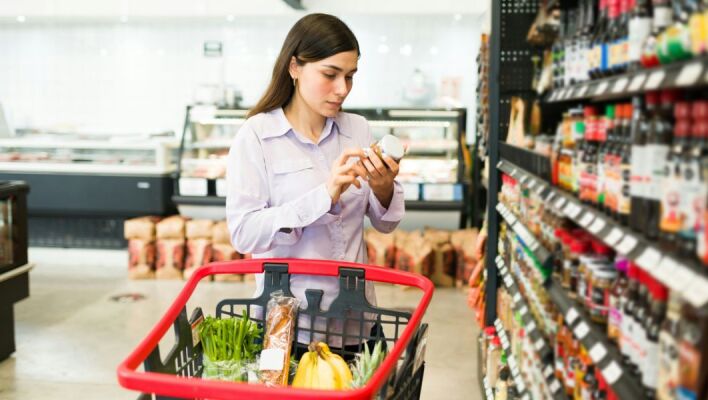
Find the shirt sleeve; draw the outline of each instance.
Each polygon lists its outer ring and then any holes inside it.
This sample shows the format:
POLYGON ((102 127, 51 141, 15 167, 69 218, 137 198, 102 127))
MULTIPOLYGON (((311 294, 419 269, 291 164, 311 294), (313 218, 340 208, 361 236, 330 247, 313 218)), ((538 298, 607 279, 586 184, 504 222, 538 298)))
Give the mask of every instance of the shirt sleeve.
MULTIPOLYGON (((403 187, 399 182, 394 181, 393 195, 388 208, 384 207, 375 195, 373 191, 369 190, 369 205, 367 213, 373 227, 377 230, 384 233, 389 233, 396 229, 405 214, 405 200, 403 187)), ((367 132, 366 143, 373 143, 374 141, 370 126, 366 122, 367 132)))
POLYGON ((317 222, 321 224, 332 210, 331 199, 324 184, 319 185, 297 198, 278 206, 270 206, 270 190, 261 141, 246 123, 236 136, 228 154, 226 175, 228 189, 226 201, 226 216, 232 244, 239 253, 262 253, 280 245, 291 245, 296 243, 302 235, 302 228, 317 222))

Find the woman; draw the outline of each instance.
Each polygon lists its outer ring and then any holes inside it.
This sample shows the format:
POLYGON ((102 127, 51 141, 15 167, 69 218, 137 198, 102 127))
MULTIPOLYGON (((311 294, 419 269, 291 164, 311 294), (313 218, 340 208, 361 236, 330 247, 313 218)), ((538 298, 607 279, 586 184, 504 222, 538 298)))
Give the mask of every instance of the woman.
MULTIPOLYGON (((373 227, 382 232, 392 232, 404 215, 403 189, 394 179, 398 172, 398 164, 389 157, 380 158, 371 152, 367 157, 362 149, 374 142, 369 127, 364 117, 341 112, 341 106, 351 90, 359 56, 358 42, 349 28, 338 18, 324 14, 311 14, 300 19, 289 32, 274 67, 271 81, 264 95, 250 113, 247 121, 238 133, 230 150, 227 170, 228 188, 226 215, 233 245, 240 253, 252 253, 254 258, 284 257, 339 260, 365 263, 367 254, 363 240, 363 217, 367 214, 373 227)), ((289 282, 292 293, 302 301, 301 308, 306 306, 305 289, 324 290, 321 306, 326 310, 338 294, 338 278, 294 275, 289 282)), ((375 305, 374 287, 366 284, 366 298, 375 305)), ((330 346, 342 347, 342 339, 330 338, 330 346)), ((257 277, 258 294, 263 290, 263 275, 257 277)), ((311 338, 301 332, 298 342, 307 343, 311 338)), ((300 316, 300 327, 309 327, 309 321, 300 316)), ((342 323, 329 328, 336 332, 342 332, 342 323)), ((358 324, 347 333, 361 331, 358 324)), ((344 345, 359 344, 348 339, 344 345)), ((325 330, 318 322, 314 329, 325 330)))

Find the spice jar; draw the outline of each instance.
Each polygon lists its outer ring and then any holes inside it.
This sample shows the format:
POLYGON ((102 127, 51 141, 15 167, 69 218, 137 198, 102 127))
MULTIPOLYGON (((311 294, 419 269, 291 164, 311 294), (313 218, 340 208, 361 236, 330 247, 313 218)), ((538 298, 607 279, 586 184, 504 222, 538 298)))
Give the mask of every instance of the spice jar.
POLYGON ((592 321, 602 324, 607 324, 608 317, 610 293, 615 280, 617 277, 617 272, 611 264, 603 263, 605 264, 597 264, 597 268, 593 269, 592 278, 592 292, 590 314, 592 321))
MULTIPOLYGON (((371 149, 381 158, 384 156, 388 156, 398 162, 402 159, 405 153, 404 147, 400 140, 396 136, 388 134, 382 137, 378 142, 371 145, 371 149)), ((365 153, 370 149, 364 149, 365 153)))

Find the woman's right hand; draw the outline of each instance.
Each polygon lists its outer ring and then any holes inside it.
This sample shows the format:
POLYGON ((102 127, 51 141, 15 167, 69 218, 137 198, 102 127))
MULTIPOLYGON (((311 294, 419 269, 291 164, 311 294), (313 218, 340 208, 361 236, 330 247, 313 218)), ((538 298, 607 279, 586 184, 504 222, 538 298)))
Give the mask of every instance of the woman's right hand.
POLYGON ((362 149, 353 148, 345 150, 334 162, 331 169, 331 173, 327 181, 326 186, 329 194, 332 200, 333 205, 339 201, 341 194, 345 192, 352 184, 361 189, 361 182, 357 181, 360 176, 363 180, 367 180, 367 172, 363 165, 359 162, 348 163, 349 159, 353 157, 357 157, 361 159, 365 158, 366 156, 362 149))

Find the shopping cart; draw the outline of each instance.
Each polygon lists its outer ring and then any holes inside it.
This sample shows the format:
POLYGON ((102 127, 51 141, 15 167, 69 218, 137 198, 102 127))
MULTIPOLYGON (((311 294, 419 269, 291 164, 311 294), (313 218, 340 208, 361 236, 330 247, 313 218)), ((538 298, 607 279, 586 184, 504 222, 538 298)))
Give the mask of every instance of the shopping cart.
MULTIPOLYGON (((252 259, 208 264, 195 271, 166 313, 133 352, 119 366, 117 372, 119 382, 123 387, 142 392, 141 399, 157 398, 161 400, 190 398, 227 399, 419 399, 422 383, 427 332, 427 324, 422 324, 421 319, 432 297, 433 285, 427 278, 410 273, 361 264, 335 261, 292 259, 252 259), (307 328, 296 325, 296 339, 302 331, 307 335, 320 334, 330 338, 339 336, 345 344, 355 338, 357 343, 373 340, 384 340, 388 349, 387 356, 364 388, 350 390, 332 391, 286 387, 268 387, 263 385, 200 379, 203 369, 201 342, 193 340, 196 323, 203 317, 202 308, 196 308, 188 319, 186 304, 199 282, 210 275, 223 274, 251 274, 264 273, 264 291, 259 297, 247 299, 225 299, 217 305, 215 315, 219 317, 241 316, 244 312, 262 327, 263 319, 254 317, 256 306, 265 309, 271 293, 280 290, 290 296, 290 276, 298 274, 339 277, 340 294, 326 311, 319 309, 323 291, 306 289, 307 309, 300 309, 299 313, 308 315, 311 321, 326 319, 325 331, 316 330, 319 324, 307 328), (365 298, 365 281, 388 283, 416 287, 423 291, 418 306, 411 312, 379 308, 371 305, 365 298), (333 321, 348 323, 352 321, 361 325, 374 323, 384 328, 365 333, 363 327, 358 334, 331 332, 329 327, 333 321), (161 357, 159 343, 171 326, 174 326, 175 344, 164 359, 161 357), (137 371, 141 363, 145 371, 137 371)), ((344 349, 331 349, 343 356, 352 356, 344 349)))

